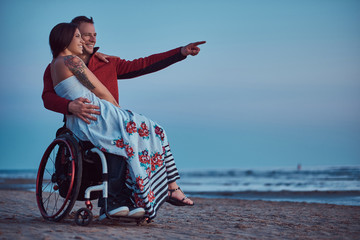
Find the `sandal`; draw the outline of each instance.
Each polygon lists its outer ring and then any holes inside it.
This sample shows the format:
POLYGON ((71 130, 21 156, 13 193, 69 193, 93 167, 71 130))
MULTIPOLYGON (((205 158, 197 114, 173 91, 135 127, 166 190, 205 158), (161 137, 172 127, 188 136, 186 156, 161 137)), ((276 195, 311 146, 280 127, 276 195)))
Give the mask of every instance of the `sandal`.
POLYGON ((179 190, 185 195, 183 191, 182 191, 179 186, 178 188, 174 189, 168 189, 169 193, 170 191, 170 197, 169 195, 166 201, 171 204, 175 206, 194 206, 194 203, 192 204, 185 203, 184 200, 189 199, 185 196, 182 200, 177 199, 173 197, 172 198, 172 193, 178 190, 179 190))

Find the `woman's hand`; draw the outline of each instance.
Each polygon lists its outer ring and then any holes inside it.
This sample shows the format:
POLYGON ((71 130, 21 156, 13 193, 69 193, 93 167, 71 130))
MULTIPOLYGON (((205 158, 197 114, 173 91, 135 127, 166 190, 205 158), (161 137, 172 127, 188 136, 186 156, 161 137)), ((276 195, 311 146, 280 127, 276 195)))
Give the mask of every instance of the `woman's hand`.
POLYGON ((108 58, 117 58, 116 56, 112 56, 102 53, 98 52, 97 51, 94 55, 102 61, 108 63, 108 61, 109 63, 108 58))

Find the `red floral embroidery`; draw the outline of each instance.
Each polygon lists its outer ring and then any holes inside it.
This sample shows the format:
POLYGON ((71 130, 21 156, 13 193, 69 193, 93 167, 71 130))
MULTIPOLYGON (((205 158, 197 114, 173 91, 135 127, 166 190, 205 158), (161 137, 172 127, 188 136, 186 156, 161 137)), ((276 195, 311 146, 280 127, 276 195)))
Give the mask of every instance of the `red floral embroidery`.
POLYGON ((116 141, 115 143, 118 148, 124 148, 125 146, 124 141, 122 138, 117 140, 116 141))
POLYGON ((149 131, 147 125, 146 126, 145 122, 142 122, 140 127, 142 127, 138 129, 138 132, 141 137, 145 138, 149 137, 149 131))
POLYGON ((163 129, 158 126, 155 126, 155 134, 159 137, 161 137, 159 138, 163 141, 165 136, 163 130, 163 129))
POLYGON ((145 122, 142 122, 141 124, 141 128, 144 129, 148 129, 148 128, 145 122))
POLYGON ((160 154, 160 152, 159 154, 158 152, 154 154, 151 159, 151 164, 155 166, 161 166, 163 161, 162 162, 162 158, 160 154))
POLYGON ((129 121, 131 122, 128 122, 126 127, 126 131, 130 134, 137 132, 136 123, 133 121, 129 121))
POLYGON ((163 162, 161 154, 158 152, 155 153, 155 154, 151 156, 151 165, 150 167, 152 172, 156 171, 157 168, 162 166, 164 162, 163 162))
POLYGON ((153 157, 155 159, 153 160, 157 162, 161 161, 162 157, 160 153, 158 152, 156 152, 153 157))
POLYGON ((127 154, 129 158, 130 158, 134 156, 134 153, 133 148, 128 145, 125 146, 126 152, 127 154))
POLYGON ((148 156, 148 152, 149 151, 145 150, 140 153, 139 154, 139 160, 141 163, 148 164, 150 163, 150 156, 148 156))
POLYGON ((154 193, 151 189, 150 191, 147 197, 148 197, 149 202, 153 202, 155 198, 154 193))
POLYGON ((129 158, 133 157, 135 153, 134 154, 133 148, 129 146, 129 144, 124 142, 123 138, 119 138, 121 139, 117 139, 113 140, 113 144, 114 144, 119 148, 125 148, 127 155, 129 158))
POLYGON ((137 184, 140 190, 143 191, 144 189, 144 184, 143 180, 139 175, 136 179, 137 184))
POLYGON ((138 195, 138 194, 135 193, 134 196, 135 200, 135 204, 139 207, 140 207, 144 208, 145 206, 144 202, 143 201, 138 195))

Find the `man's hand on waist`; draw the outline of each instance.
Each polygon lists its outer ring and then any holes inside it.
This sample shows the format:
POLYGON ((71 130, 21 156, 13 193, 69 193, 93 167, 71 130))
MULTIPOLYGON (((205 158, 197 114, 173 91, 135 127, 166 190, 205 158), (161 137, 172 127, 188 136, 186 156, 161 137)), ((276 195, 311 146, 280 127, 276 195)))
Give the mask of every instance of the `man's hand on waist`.
POLYGON ((96 121, 98 119, 90 114, 93 114, 100 115, 100 111, 99 111, 95 109, 99 109, 99 107, 95 105, 89 104, 90 102, 91 101, 85 98, 81 97, 70 102, 68 106, 68 109, 72 114, 81 119, 88 124, 90 124, 90 120, 96 121))

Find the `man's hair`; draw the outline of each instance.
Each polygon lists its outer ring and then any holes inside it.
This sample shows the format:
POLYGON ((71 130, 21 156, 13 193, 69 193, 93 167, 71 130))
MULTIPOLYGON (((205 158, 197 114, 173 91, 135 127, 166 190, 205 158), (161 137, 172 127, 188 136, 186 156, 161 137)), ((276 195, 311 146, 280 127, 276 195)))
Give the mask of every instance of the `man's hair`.
POLYGON ((49 37, 49 42, 53 57, 54 58, 55 58, 64 50, 69 46, 74 36, 74 34, 78 26, 72 23, 58 23, 51 31, 49 37))
POLYGON ((85 16, 80 16, 76 17, 70 22, 77 25, 78 26, 82 23, 84 22, 94 24, 93 18, 91 17, 89 18, 85 16))

